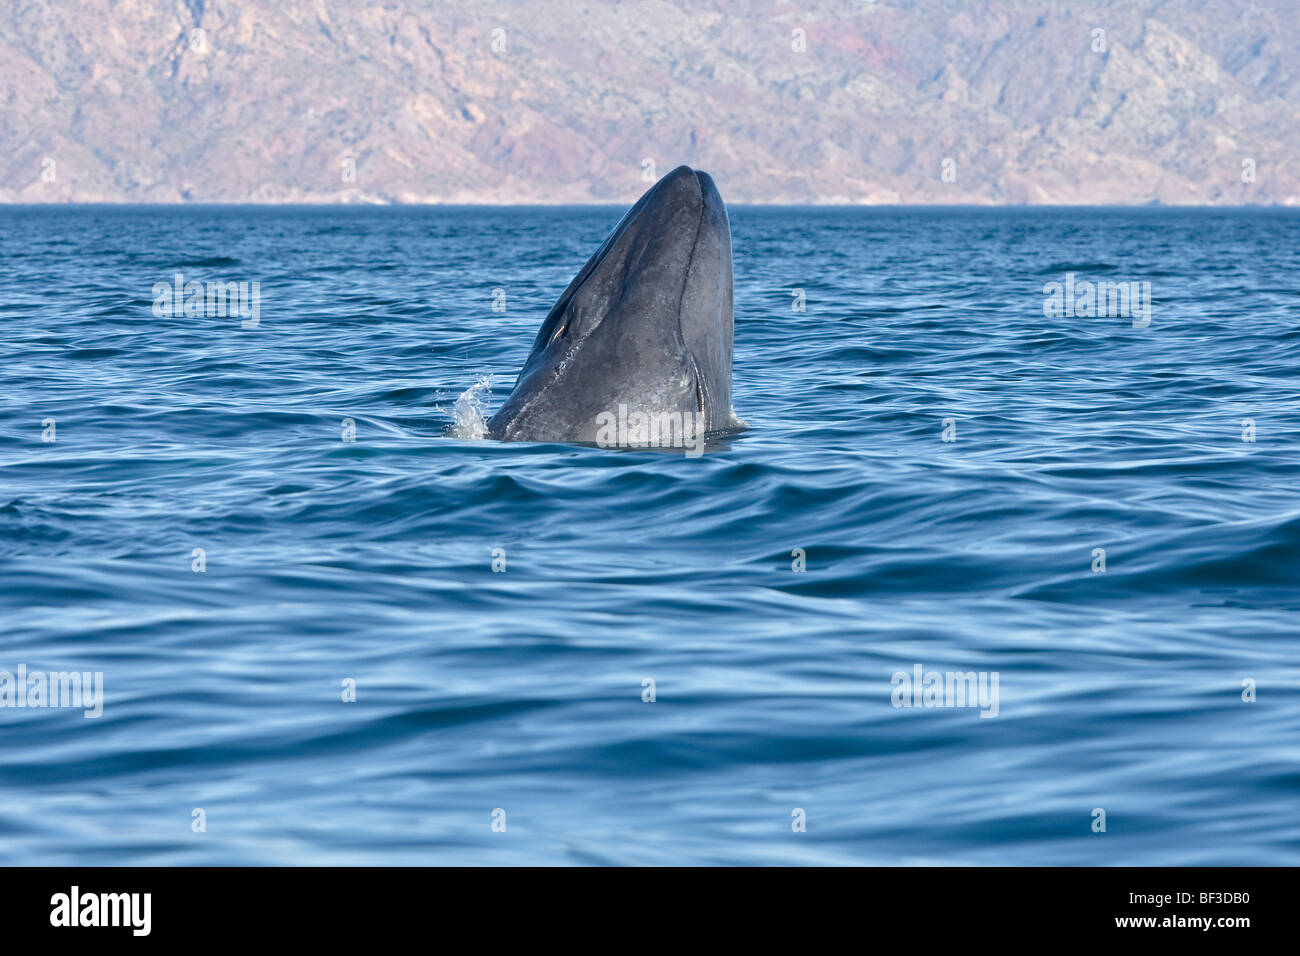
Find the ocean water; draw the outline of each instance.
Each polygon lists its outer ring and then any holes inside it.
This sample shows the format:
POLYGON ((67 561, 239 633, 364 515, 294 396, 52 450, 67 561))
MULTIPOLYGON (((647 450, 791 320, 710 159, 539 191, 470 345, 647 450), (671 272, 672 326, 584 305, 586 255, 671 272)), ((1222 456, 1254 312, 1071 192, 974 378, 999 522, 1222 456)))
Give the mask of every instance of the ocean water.
POLYGON ((621 209, 8 208, 0 221, 0 672, 102 674, 102 715, 71 707, 0 706, 0 862, 35 864, 1300 864, 1300 214, 1296 211, 731 209, 735 259, 735 408, 751 427, 693 459, 679 453, 475 440, 475 422, 502 401, 547 309, 621 214, 621 209), (155 315, 157 291, 178 273, 187 281, 260 283, 249 316, 155 315), (1051 283, 1147 282, 1149 314, 1045 315, 1051 283), (896 705, 915 672, 981 676, 990 695, 976 706, 896 705))

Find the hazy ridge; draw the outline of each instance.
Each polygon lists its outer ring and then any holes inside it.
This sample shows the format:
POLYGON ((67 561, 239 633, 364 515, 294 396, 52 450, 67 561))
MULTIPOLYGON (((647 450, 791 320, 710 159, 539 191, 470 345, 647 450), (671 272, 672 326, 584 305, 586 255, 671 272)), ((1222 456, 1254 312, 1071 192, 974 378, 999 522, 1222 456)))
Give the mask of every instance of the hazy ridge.
POLYGON ((0 6, 0 202, 628 202, 645 188, 647 158, 659 175, 683 161, 710 170, 730 202, 821 203, 1298 204, 1300 185, 1293 158, 1300 152, 1300 36, 1294 2, 1188 2, 1004 3, 991 10, 960 2, 805 2, 456 3, 84 0, 76 4, 20 0, 0 6), (1246 160, 1254 161, 1256 182, 1242 182, 1246 160), (955 182, 942 178, 948 158, 955 182))

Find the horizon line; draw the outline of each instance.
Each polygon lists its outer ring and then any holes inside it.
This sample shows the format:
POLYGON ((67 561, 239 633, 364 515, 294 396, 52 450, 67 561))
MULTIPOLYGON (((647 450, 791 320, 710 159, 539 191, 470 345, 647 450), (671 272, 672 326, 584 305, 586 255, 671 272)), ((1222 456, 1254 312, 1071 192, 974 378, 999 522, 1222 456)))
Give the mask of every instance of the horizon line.
MULTIPOLYGON (((141 208, 182 209, 186 208, 333 209, 377 210, 386 209, 580 209, 627 208, 636 201, 582 202, 510 202, 284 202, 228 201, 216 200, 175 202, 117 201, 0 202, 0 209, 141 208)), ((777 209, 901 210, 905 209, 1018 210, 1080 210, 1084 209, 1137 210, 1300 210, 1300 203, 1281 202, 1240 204, 1184 203, 1166 203, 1149 201, 1130 203, 891 203, 770 203, 728 202, 726 208, 777 209)))

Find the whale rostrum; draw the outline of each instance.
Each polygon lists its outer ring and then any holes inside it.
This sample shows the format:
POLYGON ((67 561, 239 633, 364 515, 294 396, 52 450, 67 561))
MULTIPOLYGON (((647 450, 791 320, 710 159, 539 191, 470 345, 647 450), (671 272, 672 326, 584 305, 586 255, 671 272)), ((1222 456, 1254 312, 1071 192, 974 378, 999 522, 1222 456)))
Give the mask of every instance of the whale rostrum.
POLYGON ((677 427, 686 435, 726 432, 743 426, 731 406, 733 323, 731 238, 727 212, 713 180, 705 173, 682 165, 661 179, 633 206, 565 290, 543 322, 510 396, 488 423, 488 436, 502 440, 584 442, 606 445, 671 444, 660 439, 677 427))

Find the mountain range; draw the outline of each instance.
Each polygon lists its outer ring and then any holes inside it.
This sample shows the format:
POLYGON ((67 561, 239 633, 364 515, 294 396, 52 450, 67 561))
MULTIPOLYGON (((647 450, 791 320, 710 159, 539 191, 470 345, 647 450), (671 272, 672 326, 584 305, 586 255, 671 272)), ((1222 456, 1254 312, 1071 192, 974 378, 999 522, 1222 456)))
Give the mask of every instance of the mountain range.
POLYGON ((0 11, 0 202, 259 203, 627 203, 673 166, 685 163, 710 171, 729 202, 801 204, 1300 204, 1300 20, 1296 0, 1098 0, 1091 2, 892 0, 552 2, 365 0, 7 0, 0 11))

